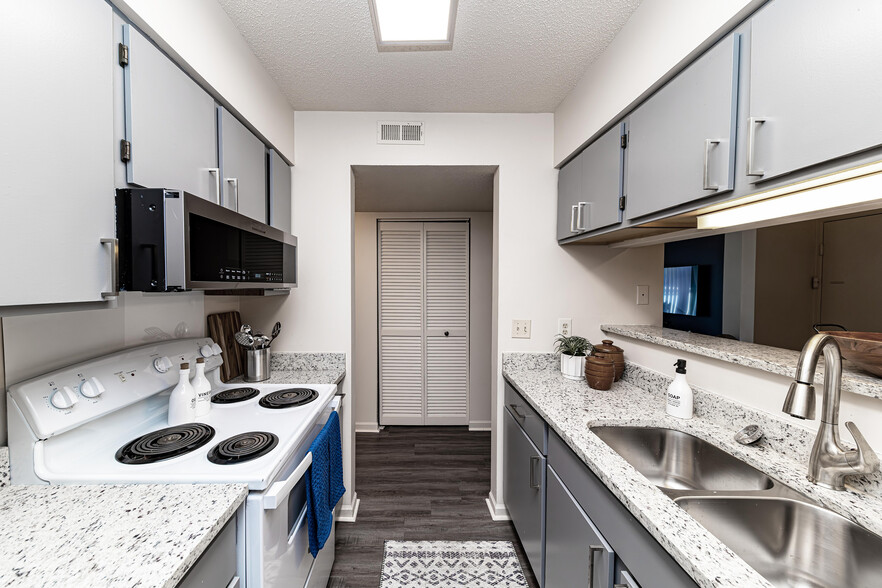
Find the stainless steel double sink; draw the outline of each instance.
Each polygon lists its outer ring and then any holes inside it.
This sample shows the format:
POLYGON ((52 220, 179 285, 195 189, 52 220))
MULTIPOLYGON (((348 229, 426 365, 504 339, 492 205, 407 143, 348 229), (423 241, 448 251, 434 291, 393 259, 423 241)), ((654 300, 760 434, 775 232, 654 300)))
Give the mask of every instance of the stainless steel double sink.
POLYGON ((719 539, 775 586, 803 588, 826 587, 880 587, 882 581, 882 538, 847 519, 818 505, 801 494, 706 441, 686 433, 670 429, 649 427, 599 426, 589 429, 719 539))

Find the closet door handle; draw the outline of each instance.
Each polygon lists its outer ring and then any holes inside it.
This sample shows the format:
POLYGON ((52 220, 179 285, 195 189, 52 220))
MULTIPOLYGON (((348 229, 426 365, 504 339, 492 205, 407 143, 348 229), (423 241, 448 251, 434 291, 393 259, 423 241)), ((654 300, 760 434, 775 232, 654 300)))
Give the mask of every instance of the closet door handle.
POLYGON ((114 238, 102 238, 100 241, 102 245, 111 245, 111 291, 101 292, 102 299, 115 298, 119 296, 119 277, 118 273, 119 259, 119 252, 118 239, 114 238))
POLYGON ((534 482, 534 477, 535 465, 542 459, 538 456, 530 456, 530 488, 539 490, 541 486, 541 474, 540 477, 540 481, 535 483, 534 482))
POLYGON ((589 588, 593 588, 594 584, 594 575, 595 569, 594 560, 595 552, 602 554, 604 553, 604 549, 602 546, 592 545, 588 549, 589 562, 588 571, 588 584, 589 588))
POLYGON ((712 145, 717 145, 721 142, 718 140, 714 140, 706 139, 705 143, 703 169, 703 190, 710 190, 715 191, 719 190, 719 186, 715 184, 711 186, 709 176, 709 156, 712 145))
POLYGON ((760 177, 764 175, 764 171, 755 169, 755 133, 757 126, 765 123, 767 119, 755 117, 750 117, 748 123, 749 127, 748 132, 748 147, 747 176, 760 177))

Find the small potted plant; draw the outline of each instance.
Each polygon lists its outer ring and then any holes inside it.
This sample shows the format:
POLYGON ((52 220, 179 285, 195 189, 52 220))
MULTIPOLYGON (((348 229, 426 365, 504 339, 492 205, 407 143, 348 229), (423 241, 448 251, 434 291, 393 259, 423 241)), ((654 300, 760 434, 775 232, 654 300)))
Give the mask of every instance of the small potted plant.
POLYGON ((585 338, 578 336, 566 336, 559 334, 555 340, 555 352, 561 356, 561 371, 565 378, 576 380, 585 380, 585 358, 589 355, 593 348, 592 344, 585 338))

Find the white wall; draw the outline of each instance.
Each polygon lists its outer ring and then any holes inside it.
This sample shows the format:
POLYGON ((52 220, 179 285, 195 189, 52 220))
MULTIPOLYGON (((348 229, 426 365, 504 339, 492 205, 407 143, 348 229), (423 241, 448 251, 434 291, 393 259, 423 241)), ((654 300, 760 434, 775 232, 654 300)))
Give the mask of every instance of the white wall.
POLYGON ((492 372, 491 349, 491 323, 493 216, 491 212, 453 213, 394 213, 356 212, 355 217, 354 234, 355 252, 355 335, 353 349, 353 380, 358 382, 358 394, 354 395, 355 426, 357 431, 378 431, 378 404, 377 225, 377 219, 470 219, 470 227, 469 419, 471 430, 489 429, 491 421, 491 390, 492 372))
POLYGON ((554 164, 559 164, 588 140, 660 86, 660 82, 671 77, 672 71, 710 45, 709 41, 736 24, 766 0, 644 0, 606 50, 591 64, 582 78, 555 110, 554 164))
POLYGON ((251 51, 247 43, 218 3, 214 0, 110 0, 114 5, 145 32, 195 78, 212 89, 235 111, 250 122, 281 154, 293 161, 294 155, 294 135, 293 110, 281 91, 251 51))
MULTIPOLYGON (((602 338, 598 328, 602 322, 649 323, 661 315, 660 294, 650 306, 636 306, 636 284, 649 284, 652 292, 660 292, 662 273, 662 247, 650 247, 626 251, 587 247, 560 248, 555 240, 557 173, 553 168, 553 119, 551 114, 495 114, 296 112, 294 194, 294 233, 299 236, 300 286, 286 298, 263 301, 259 312, 267 322, 275 317, 290 326, 273 345, 280 350, 346 351, 351 375, 353 344, 353 192, 350 165, 499 165, 494 220, 494 249, 498 256, 496 282, 498 323, 491 347, 495 347, 493 393, 502 386, 499 351, 550 351, 559 316, 574 318, 575 331, 595 340, 602 338), (377 120, 417 120, 426 122, 426 144, 421 146, 376 145, 377 120), (532 319, 533 338, 515 340, 510 338, 511 319, 532 319)), ((498 435, 494 434, 493 492, 498 494, 501 463, 498 435)), ((348 376, 342 388, 358 396, 361 383, 348 376)), ((353 421, 344 418, 344 445, 352 442, 353 421)), ((351 472, 347 472, 344 506, 352 500, 351 472)), ((255 303, 243 299, 242 313, 250 313, 255 303)), ((501 405, 496 401, 493 421, 501 417, 501 405)))

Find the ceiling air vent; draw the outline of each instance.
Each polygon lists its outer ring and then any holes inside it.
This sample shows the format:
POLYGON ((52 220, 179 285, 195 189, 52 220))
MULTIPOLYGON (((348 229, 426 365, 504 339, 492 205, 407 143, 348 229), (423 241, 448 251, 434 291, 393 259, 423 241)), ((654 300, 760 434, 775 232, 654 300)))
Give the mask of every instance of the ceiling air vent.
POLYGON ((406 122, 378 121, 377 132, 377 140, 378 144, 409 145, 424 144, 423 122, 406 122))

